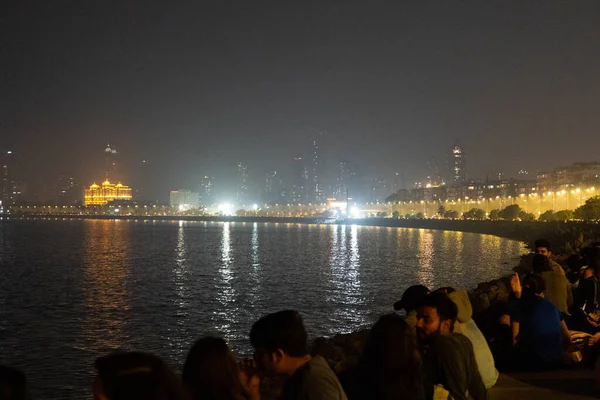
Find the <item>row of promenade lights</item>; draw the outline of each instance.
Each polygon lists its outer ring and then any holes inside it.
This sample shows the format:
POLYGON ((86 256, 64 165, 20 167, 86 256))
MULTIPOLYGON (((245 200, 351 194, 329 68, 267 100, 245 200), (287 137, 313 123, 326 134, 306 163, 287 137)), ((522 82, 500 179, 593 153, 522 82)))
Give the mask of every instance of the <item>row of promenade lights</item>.
MULTIPOLYGON (((510 200, 520 198, 525 202, 528 200, 525 197, 539 198, 545 196, 552 196, 555 201, 556 196, 564 196, 568 194, 579 194, 579 199, 582 203, 584 193, 597 195, 597 191, 595 187, 591 187, 583 190, 580 188, 573 189, 569 191, 566 190, 542 192, 539 197, 538 193, 522 194, 518 196, 507 196, 506 198, 499 196, 493 198, 483 199, 483 201, 488 201, 508 199, 510 200)), ((437 201, 427 201, 423 200, 417 201, 399 202, 368 202, 364 205, 375 205, 414 204, 437 204, 446 203, 455 204, 463 202, 473 204, 481 204, 482 200, 476 200, 470 199, 467 195, 463 198, 465 199, 437 201)), ((305 205, 300 203, 296 204, 287 203, 287 207, 294 207, 292 206, 305 207, 307 206, 324 207, 328 205, 325 203, 318 203, 305 205)), ((40 208, 57 209, 75 208, 77 206, 40 206, 40 208)), ((272 206, 265 204, 264 208, 268 209, 272 207, 278 208, 286 206, 286 204, 276 204, 272 206)), ((20 206, 21 209, 26 208, 39 208, 36 206, 20 206)), ((148 206, 144 204, 143 208, 148 208, 148 206)), ((135 204, 134 208, 138 208, 139 206, 135 204)), ((157 208, 154 204, 151 208, 157 208)), ((116 206, 108 206, 113 208, 116 206)), ((241 207, 244 209, 245 205, 241 207)))

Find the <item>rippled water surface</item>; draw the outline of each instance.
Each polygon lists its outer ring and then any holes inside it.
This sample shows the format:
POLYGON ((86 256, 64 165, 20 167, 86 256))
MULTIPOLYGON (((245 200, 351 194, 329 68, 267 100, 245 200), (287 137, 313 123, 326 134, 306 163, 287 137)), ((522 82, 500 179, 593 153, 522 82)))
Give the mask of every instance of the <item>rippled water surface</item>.
POLYGON ((348 226, 281 224, 76 220, 68 221, 0 221, 0 361, 26 370, 37 399, 89 398, 94 358, 114 348, 137 349, 156 353, 179 369, 193 340, 204 334, 223 335, 239 353, 249 352, 248 335, 252 322, 265 313, 287 308, 300 309, 312 337, 350 331, 369 325, 381 314, 392 310, 392 305, 409 285, 471 287, 509 272, 525 249, 521 243, 488 235, 413 229, 348 226))

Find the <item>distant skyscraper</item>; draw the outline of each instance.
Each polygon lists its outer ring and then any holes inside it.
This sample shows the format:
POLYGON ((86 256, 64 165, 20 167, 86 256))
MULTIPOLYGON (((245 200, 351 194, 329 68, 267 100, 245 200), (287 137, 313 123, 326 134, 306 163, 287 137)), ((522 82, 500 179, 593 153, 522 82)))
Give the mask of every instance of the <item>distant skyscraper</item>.
POLYGON ((105 179, 110 181, 117 182, 121 179, 118 175, 118 159, 117 161, 118 154, 116 149, 109 144, 105 150, 105 179))
POLYGON ((440 173, 440 169, 438 164, 435 158, 432 158, 428 163, 428 174, 426 183, 432 186, 436 186, 444 184, 444 181, 440 173))
POLYGON ((200 179, 200 193, 199 191, 200 202, 204 205, 212 205, 214 202, 214 195, 213 191, 214 185, 214 177, 205 176, 200 179))
POLYGON ((467 178, 466 161, 464 151, 462 147, 455 145, 452 150, 453 164, 453 185, 461 185, 467 183, 467 178))
POLYGON ((12 171, 10 163, 12 159, 12 151, 5 151, 1 154, 0 163, 0 200, 4 206, 12 204, 12 180, 11 173, 12 171))
POLYGON ((324 134, 320 133, 311 138, 311 170, 310 185, 308 193, 309 195, 309 201, 317 203, 321 203, 325 201, 324 194, 324 189, 322 172, 322 156, 320 146, 322 145, 323 135, 324 134))
POLYGON ((336 182, 333 193, 336 199, 345 200, 347 196, 356 199, 361 196, 358 186, 358 179, 356 169, 352 163, 346 161, 342 161, 337 166, 337 173, 336 182))
POLYGON ((54 194, 53 199, 57 204, 62 205, 71 205, 75 203, 81 199, 81 187, 73 176, 66 174, 60 174, 57 179, 55 188, 54 189, 54 194))
POLYGON ((248 204, 249 196, 249 181, 247 165, 240 162, 238 164, 237 196, 237 202, 239 206, 248 204))
POLYGON ((292 169, 292 175, 290 193, 291 201, 294 203, 307 203, 308 198, 307 194, 307 190, 309 182, 309 172, 305 162, 302 157, 299 156, 294 158, 294 161, 292 169))
POLYGON ((384 202, 387 197, 393 193, 389 188, 386 180, 382 177, 378 177, 373 179, 370 186, 370 201, 375 203, 378 202, 384 202))

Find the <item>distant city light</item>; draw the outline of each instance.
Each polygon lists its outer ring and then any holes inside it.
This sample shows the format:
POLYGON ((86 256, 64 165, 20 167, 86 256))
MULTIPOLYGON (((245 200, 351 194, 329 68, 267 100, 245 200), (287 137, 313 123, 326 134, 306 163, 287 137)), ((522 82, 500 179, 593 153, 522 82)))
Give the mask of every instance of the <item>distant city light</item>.
POLYGON ((8 155, 12 154, 12 151, 7 151, 7 154, 10 154, 8 155))
POLYGON ((219 204, 218 209, 219 212, 224 216, 234 216, 235 214, 233 205, 228 203, 222 203, 224 204, 219 204))
POLYGON ((253 205, 253 209, 254 211, 258 210, 258 205, 256 204, 253 205))

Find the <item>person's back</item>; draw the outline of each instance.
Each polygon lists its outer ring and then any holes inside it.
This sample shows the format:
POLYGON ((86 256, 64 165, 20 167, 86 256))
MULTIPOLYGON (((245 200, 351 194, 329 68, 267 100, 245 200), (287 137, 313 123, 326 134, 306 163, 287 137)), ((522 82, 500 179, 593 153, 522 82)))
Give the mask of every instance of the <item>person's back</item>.
POLYGON ((472 307, 466 290, 453 291, 447 295, 457 306, 458 310, 458 316, 457 321, 454 327, 454 332, 462 334, 470 340, 472 344, 477 364, 481 377, 486 388, 491 388, 496 384, 499 374, 496 368, 493 356, 486 339, 472 318, 472 307))
POLYGON ((448 390, 454 399, 459 399, 466 400, 469 395, 477 399, 482 399, 487 398, 487 392, 479 373, 472 344, 468 338, 461 334, 452 333, 448 335, 440 335, 433 343, 427 351, 424 357, 425 375, 428 382, 428 388, 436 384, 442 384, 446 390, 448 390))
POLYGON ((394 400, 400 398, 407 400, 419 400, 424 398, 422 363, 416 339, 414 327, 410 326, 403 318, 396 314, 388 314, 379 318, 372 328, 367 339, 359 365, 355 368, 343 373, 340 378, 349 400, 367 400, 375 398, 381 400, 394 400))
POLYGON ((294 373, 286 382, 282 392, 281 399, 291 400, 294 399, 303 399, 307 400, 318 399, 335 399, 342 400, 346 399, 344 391, 336 375, 331 369, 324 358, 320 356, 314 356, 305 364, 297 370, 294 373))
POLYGON ((559 312, 555 306, 544 298, 540 298, 535 301, 533 308, 530 313, 522 307, 517 307, 516 312, 511 316, 514 321, 519 323, 519 339, 517 348, 519 359, 525 360, 534 364, 539 363, 540 367, 544 365, 556 363, 562 361, 563 349, 563 341, 561 327, 561 317, 559 312))
POLYGON ((243 385, 251 382, 241 382, 240 373, 236 360, 223 339, 214 337, 205 337, 200 339, 194 344, 187 357, 183 368, 182 377, 183 386, 191 400, 248 400, 254 396, 258 397, 257 393, 252 392, 243 385))
POLYGON ((569 283, 565 276, 553 271, 545 271, 540 274, 546 285, 546 299, 556 307, 559 311, 565 315, 569 315, 568 292, 570 290, 569 283))

